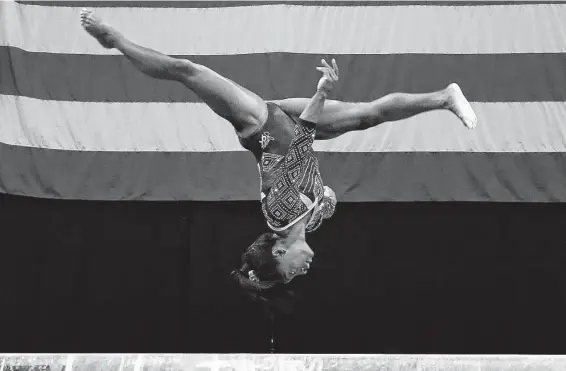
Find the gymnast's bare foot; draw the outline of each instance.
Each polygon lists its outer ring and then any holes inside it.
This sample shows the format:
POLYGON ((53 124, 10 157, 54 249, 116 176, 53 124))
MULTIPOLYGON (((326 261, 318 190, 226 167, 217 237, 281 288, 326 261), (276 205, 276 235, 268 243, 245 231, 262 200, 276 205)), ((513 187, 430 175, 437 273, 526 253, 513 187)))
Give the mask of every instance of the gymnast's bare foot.
POLYGON ((449 108, 454 114, 460 118, 464 125, 470 129, 474 129, 477 124, 477 117, 471 105, 467 99, 462 92, 458 84, 452 83, 446 88, 446 92, 448 96, 448 100, 449 108))
POLYGON ((103 47, 111 49, 115 47, 116 38, 119 35, 118 32, 111 27, 107 25, 97 16, 94 13, 91 9, 83 9, 80 14, 81 24, 84 29, 100 43, 103 47))

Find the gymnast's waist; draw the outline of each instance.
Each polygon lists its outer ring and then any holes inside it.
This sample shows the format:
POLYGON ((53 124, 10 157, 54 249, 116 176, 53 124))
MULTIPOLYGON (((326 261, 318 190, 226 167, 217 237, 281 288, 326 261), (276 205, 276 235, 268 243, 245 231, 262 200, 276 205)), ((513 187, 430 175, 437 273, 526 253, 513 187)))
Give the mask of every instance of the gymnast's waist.
POLYGON ((297 223, 310 213, 312 213, 307 222, 309 226, 313 221, 318 218, 322 204, 323 196, 317 197, 313 191, 306 194, 301 192, 278 193, 270 195, 271 188, 267 193, 263 192, 260 195, 263 212, 266 218, 267 223, 270 229, 274 231, 284 231, 297 223), (271 201, 268 203, 268 196, 271 196, 271 201))
MULTIPOLYGON (((262 207, 265 214, 267 211, 269 215, 265 215, 268 227, 275 232, 287 230, 288 229, 304 218, 310 213, 317 209, 320 204, 318 200, 312 202, 308 197, 301 193, 300 196, 302 203, 302 210, 298 215, 294 213, 292 214, 286 214, 276 216, 277 212, 268 212, 268 210, 269 206, 265 203, 266 197, 262 191, 262 207)), ((309 219, 308 224, 314 216, 314 212, 309 219)))

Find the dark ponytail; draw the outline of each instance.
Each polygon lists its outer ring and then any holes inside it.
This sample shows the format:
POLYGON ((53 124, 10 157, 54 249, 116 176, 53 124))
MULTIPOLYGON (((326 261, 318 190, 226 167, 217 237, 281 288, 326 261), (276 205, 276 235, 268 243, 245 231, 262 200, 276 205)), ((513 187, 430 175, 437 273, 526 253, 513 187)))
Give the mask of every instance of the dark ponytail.
POLYGON ((270 311, 277 310, 285 313, 290 312, 292 305, 292 299, 294 295, 290 290, 286 290, 283 282, 283 278, 277 269, 277 262, 273 254, 273 247, 277 240, 277 236, 273 233, 268 232, 261 235, 245 250, 241 257, 241 266, 231 272, 231 277, 249 298, 264 305, 270 311))

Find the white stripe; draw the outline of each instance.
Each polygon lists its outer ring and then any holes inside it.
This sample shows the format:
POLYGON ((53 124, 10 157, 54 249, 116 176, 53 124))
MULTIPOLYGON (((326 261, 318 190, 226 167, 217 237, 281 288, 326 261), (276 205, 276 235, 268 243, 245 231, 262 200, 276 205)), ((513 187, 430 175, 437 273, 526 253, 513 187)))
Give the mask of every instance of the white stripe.
MULTIPOLYGON (((197 9, 99 8, 96 12, 135 42, 168 54, 207 55, 278 52, 329 54, 385 54, 408 53, 472 54, 495 53, 545 53, 566 52, 566 5, 521 5, 452 7, 444 6, 346 7, 321 6, 263 5, 265 6, 197 9)), ((79 23, 80 8, 34 6, 0 1, 1 45, 10 45, 30 51, 61 53, 114 54, 119 52, 104 49, 83 31, 79 23)))
MULTIPOLYGON (((14 145, 67 150, 110 151, 165 151, 178 152, 243 151, 230 124, 217 116, 204 103, 98 103, 46 101, 23 97, 0 95, 0 142, 14 145)), ((476 130, 467 130, 454 115, 445 111, 436 111, 420 115, 404 121, 384 124, 362 132, 352 132, 332 140, 315 142, 314 148, 318 151, 347 152, 465 151, 476 152, 566 152, 566 102, 535 102, 531 103, 472 103, 479 120, 476 130)))

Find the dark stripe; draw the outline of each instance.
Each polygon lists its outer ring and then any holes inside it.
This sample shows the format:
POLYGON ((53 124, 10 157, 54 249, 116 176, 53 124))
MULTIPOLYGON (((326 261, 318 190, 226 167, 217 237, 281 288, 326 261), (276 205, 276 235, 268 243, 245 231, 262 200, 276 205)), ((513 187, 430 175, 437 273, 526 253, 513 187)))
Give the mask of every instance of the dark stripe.
POLYGON ((313 6, 338 6, 342 7, 346 6, 350 7, 355 6, 407 6, 411 5, 430 6, 475 6, 498 5, 522 5, 545 4, 566 4, 566 1, 496 1, 469 0, 459 1, 425 1, 406 0, 402 1, 297 1, 17 1, 19 4, 62 7, 132 7, 155 8, 204 8, 235 7, 269 5, 290 5, 313 6))
MULTIPOLYGON (((258 172, 252 155, 246 152, 174 153, 156 153, 78 152, 41 149, 0 144, 0 192, 38 197, 99 200, 189 200, 202 201, 259 200, 258 172)), ((318 154, 325 183, 333 188, 341 201, 351 202, 378 201, 479 201, 566 202, 566 153, 456 153, 450 152, 422 153, 331 153, 323 152, 318 154)))
MULTIPOLYGON (((392 92, 424 92, 436 90, 451 82, 458 82, 470 100, 480 102, 555 101, 566 101, 566 53, 535 54, 475 54, 469 55, 417 54, 369 55, 340 55, 336 57, 341 69, 341 80, 333 93, 336 99, 348 101, 366 101, 375 99, 392 92)), ((182 85, 148 77, 139 72, 124 56, 59 54, 28 52, 14 47, 0 47, 0 94, 18 95, 48 100, 112 102, 198 102, 197 96, 182 85)), ((320 74, 314 69, 320 62, 321 55, 310 54, 270 53, 221 56, 179 56, 207 66, 253 91, 266 100, 294 97, 306 97, 311 96, 320 74)))

